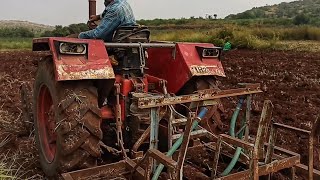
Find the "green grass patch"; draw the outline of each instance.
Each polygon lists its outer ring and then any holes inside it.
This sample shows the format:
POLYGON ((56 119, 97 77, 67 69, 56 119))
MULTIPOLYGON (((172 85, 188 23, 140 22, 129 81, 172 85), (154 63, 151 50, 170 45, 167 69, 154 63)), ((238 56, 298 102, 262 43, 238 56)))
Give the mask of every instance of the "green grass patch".
POLYGON ((4 50, 17 49, 31 49, 32 47, 32 38, 0 38, 0 50, 4 50))

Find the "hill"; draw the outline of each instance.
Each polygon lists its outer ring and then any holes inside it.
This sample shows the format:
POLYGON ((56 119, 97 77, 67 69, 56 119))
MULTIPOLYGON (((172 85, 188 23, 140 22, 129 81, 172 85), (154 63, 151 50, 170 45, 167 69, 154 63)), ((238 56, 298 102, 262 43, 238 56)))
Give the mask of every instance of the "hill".
POLYGON ((45 31, 50 31, 55 29, 53 28, 55 27, 46 25, 34 23, 26 21, 10 20, 0 20, 0 29, 7 28, 20 28, 20 27, 29 29, 31 31, 36 34, 40 34, 44 32, 45 31))
POLYGON ((269 18, 284 18, 291 19, 297 17, 298 15, 302 15, 308 17, 306 18, 315 19, 319 19, 320 9, 320 0, 299 0, 301 1, 297 1, 286 3, 285 2, 275 5, 260 7, 256 7, 241 13, 237 14, 233 14, 226 17, 226 19, 248 19, 269 18))

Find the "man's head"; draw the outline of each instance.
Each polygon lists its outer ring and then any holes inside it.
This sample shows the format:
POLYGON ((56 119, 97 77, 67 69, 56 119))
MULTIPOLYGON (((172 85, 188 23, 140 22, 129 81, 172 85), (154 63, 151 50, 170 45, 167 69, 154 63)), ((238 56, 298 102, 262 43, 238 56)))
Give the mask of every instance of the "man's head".
POLYGON ((114 0, 105 0, 104 2, 105 6, 107 6, 114 0))

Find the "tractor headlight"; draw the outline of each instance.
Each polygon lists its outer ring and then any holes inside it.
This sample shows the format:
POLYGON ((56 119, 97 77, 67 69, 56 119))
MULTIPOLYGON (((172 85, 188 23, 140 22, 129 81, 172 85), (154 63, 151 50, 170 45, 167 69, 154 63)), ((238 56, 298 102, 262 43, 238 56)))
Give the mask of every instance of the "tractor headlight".
POLYGON ((208 57, 214 58, 219 57, 220 53, 221 52, 217 49, 213 48, 206 48, 208 49, 203 49, 202 56, 202 57, 206 58, 206 57, 210 58, 208 57))
POLYGON ((221 53, 221 48, 217 47, 210 48, 204 47, 202 47, 196 46, 196 48, 200 57, 202 58, 200 59, 205 58, 218 58, 219 60, 221 53))
POLYGON ((87 50, 87 44, 75 43, 64 42, 60 43, 60 45, 59 50, 61 54, 63 54, 82 55, 86 54, 87 50))

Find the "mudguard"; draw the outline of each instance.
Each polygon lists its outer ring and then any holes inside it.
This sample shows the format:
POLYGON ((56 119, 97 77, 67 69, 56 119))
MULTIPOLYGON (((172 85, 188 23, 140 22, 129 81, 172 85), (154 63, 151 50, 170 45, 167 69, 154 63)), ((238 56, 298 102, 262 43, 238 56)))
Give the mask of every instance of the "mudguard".
POLYGON ((39 38, 33 40, 33 51, 45 51, 49 52, 52 56, 55 68, 55 77, 57 81, 75 80, 92 79, 115 79, 115 75, 110 61, 106 50, 104 42, 100 40, 90 40, 70 38, 59 37, 54 37, 52 38, 39 38), (60 51, 60 47, 61 43, 68 43, 81 44, 85 45, 85 51, 82 53, 64 53, 60 51))
POLYGON ((212 48, 216 48, 213 44, 201 43, 177 43, 175 49, 163 48, 153 48, 148 50, 148 56, 147 67, 149 68, 148 73, 153 76, 166 80, 168 83, 167 88, 170 93, 177 93, 192 77, 199 76, 220 76, 225 77, 225 73, 221 62, 218 57, 203 57, 199 49, 212 48))

